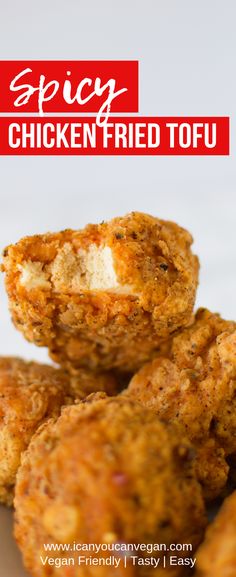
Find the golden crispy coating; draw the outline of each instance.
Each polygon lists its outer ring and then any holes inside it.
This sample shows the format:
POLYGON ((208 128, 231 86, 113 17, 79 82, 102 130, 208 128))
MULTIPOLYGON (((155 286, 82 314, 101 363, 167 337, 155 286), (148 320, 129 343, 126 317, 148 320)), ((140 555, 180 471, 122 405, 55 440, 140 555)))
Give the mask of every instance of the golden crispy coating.
POLYGON ((10 505, 12 501, 16 472, 19 466, 22 451, 26 449, 33 434, 41 423, 49 418, 60 415, 61 406, 72 402, 76 399, 84 398, 89 391, 98 389, 113 393, 115 388, 115 382, 112 376, 102 375, 96 375, 84 370, 79 372, 76 377, 71 378, 64 371, 33 362, 28 363, 18 358, 0 358, 0 501, 10 505))
POLYGON ((51 417, 59 415, 63 404, 72 403, 74 399, 70 392, 70 381, 68 376, 62 371, 49 366, 31 362, 27 363, 17 358, 0 358, 0 501, 8 504, 12 504, 13 493, 16 473, 20 463, 21 454, 26 448, 33 434, 41 423, 51 417))
POLYGON ((94 392, 105 392, 109 396, 113 396, 119 393, 128 384, 125 376, 118 374, 113 373, 112 371, 102 372, 97 372, 89 369, 81 368, 75 371, 71 370, 68 374, 70 381, 70 390, 72 395, 76 398, 83 398, 88 395, 94 392), (81 394, 77 394, 79 390, 81 394))
POLYGON ((179 423, 184 427, 185 432, 198 450, 197 467, 198 477, 202 484, 206 498, 211 499, 219 494, 227 481, 228 471, 226 456, 236 452, 236 323, 221 319, 219 315, 213 314, 206 310, 201 309, 197 312, 194 324, 190 327, 183 330, 169 342, 168 358, 158 357, 153 362, 144 366, 131 380, 127 393, 145 405, 155 410, 158 416, 168 421, 179 423))
POLYGON ((68 368, 89 367, 106 369, 115 368, 132 373, 153 356, 162 341, 177 329, 189 323, 195 298, 198 274, 198 260, 191 251, 192 236, 176 224, 137 212, 99 225, 89 225, 83 230, 77 231, 67 230, 54 234, 39 235, 25 238, 5 250, 3 269, 6 273, 6 284, 13 321, 26 338, 40 346, 48 346, 52 358, 68 368))
MULTIPOLYGON (((51 420, 43 426, 33 438, 28 449, 24 454, 18 474, 15 503, 16 511, 15 536, 23 554, 25 565, 34 577, 54 576, 83 577, 126 576, 131 577, 153 575, 160 577, 170 577, 182 574, 182 567, 163 568, 163 552, 139 552, 139 557, 161 557, 160 568, 134 566, 128 561, 128 568, 124 570, 124 560, 121 553, 107 551, 99 554, 82 551, 57 552, 57 558, 77 558, 81 555, 103 558, 112 554, 121 561, 118 569, 110 567, 87 565, 64 567, 59 568, 41 563, 40 554, 45 561, 44 543, 93 543, 114 546, 120 543, 167 543, 191 543, 194 550, 201 539, 205 523, 204 507, 200 487, 195 478, 191 445, 176 428, 163 423, 156 418, 155 414, 134 401, 120 397, 109 398, 96 394, 75 406, 65 407, 59 420, 51 420)), ((189 553, 181 552, 181 556, 186 557, 189 553)))
POLYGON ((198 553, 197 558, 197 572, 196 577, 235 577, 236 573, 236 492, 234 492, 224 502, 217 516, 214 521, 208 529, 205 540, 198 553))

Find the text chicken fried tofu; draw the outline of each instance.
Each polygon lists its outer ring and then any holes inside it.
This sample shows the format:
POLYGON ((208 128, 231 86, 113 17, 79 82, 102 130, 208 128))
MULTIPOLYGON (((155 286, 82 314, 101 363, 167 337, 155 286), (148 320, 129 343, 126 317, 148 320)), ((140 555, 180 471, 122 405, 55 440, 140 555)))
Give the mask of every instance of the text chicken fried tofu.
MULTIPOLYGON (((183 567, 174 566, 163 568, 163 552, 139 552, 139 556, 162 558, 159 567, 133 566, 128 554, 128 568, 124 568, 124 553, 102 549, 100 554, 82 551, 57 552, 57 557, 72 558, 76 561, 68 567, 48 565, 44 543, 65 543, 104 544, 110 547, 121 544, 135 544, 166 543, 191 543, 194 551, 201 539, 205 523, 204 507, 200 488, 194 474, 192 446, 176 428, 159 421, 153 412, 131 400, 120 397, 105 398, 104 394, 95 394, 77 405, 63 409, 61 418, 47 421, 33 438, 28 449, 24 454, 21 467, 18 472, 15 503, 16 511, 15 536, 23 554, 25 565, 34 577, 54 576, 87 577, 123 576, 128 575, 133 577, 151 575, 166 577, 183 575, 183 567), (90 563, 93 557, 103 558, 115 554, 120 564, 118 568, 90 563), (80 555, 85 556, 85 561, 78 565, 77 559, 80 555)), ((180 557, 190 556, 186 551, 181 551, 180 557)))
POLYGON ((76 377, 70 378, 64 371, 33 362, 28 363, 18 358, 0 358, 0 501, 8 504, 12 503, 16 472, 19 466, 22 451, 26 449, 33 434, 42 423, 49 418, 60 415, 62 405, 73 403, 76 399, 85 397, 86 393, 99 388, 114 392, 114 383, 109 375, 94 375, 84 370, 79 372, 76 377))
POLYGON ((176 224, 160 220, 142 213, 131 213, 126 216, 96 225, 89 225, 83 230, 78 231, 66 230, 62 232, 28 237, 6 249, 3 268, 6 273, 6 284, 12 317, 17 328, 22 331, 26 338, 40 346, 48 346, 52 358, 69 369, 84 366, 92 369, 101 368, 106 370, 113 368, 131 373, 152 357, 162 341, 177 329, 189 323, 195 298, 198 274, 198 259, 191 253, 192 236, 176 224))
POLYGON ((206 538, 197 555, 197 570, 196 577, 235 577, 236 571, 236 492, 234 492, 224 502, 216 518, 207 531, 206 538))
POLYGON ((236 323, 222 320, 219 316, 201 308, 196 315, 194 324, 182 331, 169 342, 169 351, 166 346, 166 359, 160 356, 142 368, 132 379, 126 393, 148 407, 152 408, 160 418, 177 423, 183 426, 184 432, 193 443, 197 450, 197 469, 198 477, 203 486, 206 498, 211 499, 217 496, 225 486, 228 474, 227 456, 236 453, 236 323))

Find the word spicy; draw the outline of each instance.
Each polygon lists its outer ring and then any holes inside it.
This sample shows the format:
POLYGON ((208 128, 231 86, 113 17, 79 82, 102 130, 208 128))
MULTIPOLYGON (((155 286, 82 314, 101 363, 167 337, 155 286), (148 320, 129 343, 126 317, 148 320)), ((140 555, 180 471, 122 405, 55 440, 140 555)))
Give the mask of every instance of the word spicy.
MULTIPOLYGON (((45 75, 40 74, 38 85, 34 86, 27 82, 23 84, 18 83, 25 77, 32 73, 32 68, 26 68, 14 77, 10 84, 10 90, 14 92, 20 92, 20 95, 14 100, 14 107, 21 107, 28 103, 33 94, 37 93, 38 111, 40 116, 44 116, 44 103, 48 102, 53 99, 60 90, 64 100, 69 105, 77 102, 80 107, 84 105, 95 97, 106 97, 102 103, 97 114, 97 118, 96 123, 101 126, 107 121, 111 110, 111 102, 120 95, 128 90, 126 87, 116 91, 116 83, 115 79, 111 78, 103 85, 100 77, 96 77, 94 81, 90 78, 86 77, 81 80, 73 91, 72 85, 71 81, 67 78, 61 86, 59 81, 55 80, 46 81, 45 75)), ((68 77, 71 75, 69 69, 66 73, 68 77)))

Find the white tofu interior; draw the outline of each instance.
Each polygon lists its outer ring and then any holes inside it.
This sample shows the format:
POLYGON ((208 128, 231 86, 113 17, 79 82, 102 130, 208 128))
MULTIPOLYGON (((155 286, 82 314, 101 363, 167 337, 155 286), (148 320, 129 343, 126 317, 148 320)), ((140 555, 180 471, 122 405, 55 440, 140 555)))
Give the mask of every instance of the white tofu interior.
POLYGON ((127 285, 121 285, 118 280, 114 266, 113 256, 111 248, 105 245, 99 246, 93 243, 89 246, 87 250, 81 248, 76 254, 70 243, 66 243, 58 252, 56 257, 53 262, 42 269, 42 264, 37 262, 27 262, 20 266, 21 273, 20 282, 29 290, 36 288, 43 288, 47 289, 51 282, 53 289, 57 292, 69 290, 75 293, 85 290, 91 290, 110 291, 128 294, 132 293, 131 287, 127 285))
POLYGON ((94 244, 92 244, 87 251, 81 249, 78 254, 81 271, 79 282, 85 288, 91 290, 96 290, 117 289, 120 287, 114 268, 113 258, 111 248, 107 246, 102 247, 98 247, 94 244))
POLYGON ((19 265, 19 269, 21 272, 20 279, 21 285, 23 285, 27 290, 31 290, 35 288, 46 289, 50 288, 49 275, 46 271, 43 271, 43 265, 39 262, 27 261, 22 264, 24 265, 19 265))

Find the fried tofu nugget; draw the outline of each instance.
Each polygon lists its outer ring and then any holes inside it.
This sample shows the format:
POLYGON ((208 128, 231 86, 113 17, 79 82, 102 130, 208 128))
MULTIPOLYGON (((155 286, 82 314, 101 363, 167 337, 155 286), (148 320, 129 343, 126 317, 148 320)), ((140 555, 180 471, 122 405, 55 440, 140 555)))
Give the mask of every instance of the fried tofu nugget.
POLYGON ((32 362, 26 362, 20 359, 11 357, 12 358, 0 358, 0 501, 9 505, 12 504, 16 473, 20 463, 21 454, 27 447, 33 434, 42 423, 51 417, 59 416, 62 405, 73 403, 77 399, 83 399, 90 390, 105 390, 109 392, 114 392, 115 382, 110 375, 94 375, 90 372, 80 371, 76 377, 72 378, 63 371, 50 366, 32 362))
MULTIPOLYGON (((163 567, 163 551, 127 552, 127 568, 123 567, 125 552, 119 548, 121 544, 131 544, 176 543, 192 543, 193 551, 201 540, 206 521, 201 489, 195 477, 191 444, 179 433, 177 428, 163 423, 157 419, 154 413, 132 400, 120 397, 106 398, 104 394, 95 394, 77 405, 65 408, 58 420, 51 420, 42 426, 31 442, 23 457, 21 466, 18 472, 15 503, 16 511, 15 535, 23 556, 26 567, 34 577, 58 576, 79 577, 129 576, 133 577, 151 575, 167 577, 180 576, 183 570, 180 566, 163 567), (44 543, 71 543, 70 552, 57 552, 58 562, 48 566, 44 543), (134 564, 131 557, 135 556, 152 558, 160 557, 160 564, 157 568, 134 564), (91 548, 73 551, 73 543, 104 545, 99 554, 91 548), (119 563, 117 568, 105 564, 104 559, 113 555, 119 563), (80 565, 77 557, 83 558, 80 565)), ((190 555, 182 550, 181 556, 190 555)))
POLYGON ((236 492, 233 492, 224 502, 220 510, 213 523, 210 525, 206 535, 206 538, 197 555, 197 570, 196 577, 235 577, 236 571, 236 492))
POLYGON ((174 223, 161 220, 145 214, 135 212, 97 225, 89 225, 78 231, 66 230, 58 233, 27 237, 5 250, 3 269, 6 273, 6 284, 13 321, 26 338, 40 346, 47 346, 53 359, 70 369, 79 367, 100 368, 107 370, 114 368, 132 373, 151 358, 162 342, 175 330, 189 323, 194 303, 198 277, 198 258, 191 253, 192 236, 174 223))
POLYGON ((154 409, 159 417, 182 425, 185 433, 193 443, 197 450, 197 473, 207 499, 212 499, 220 494, 226 483, 229 469, 226 461, 226 457, 236 452, 236 323, 222 320, 219 316, 201 308, 197 313, 193 325, 183 330, 169 342, 169 350, 166 350, 166 358, 158 357, 150 363, 145 365, 132 379, 126 393, 148 407, 154 409))

